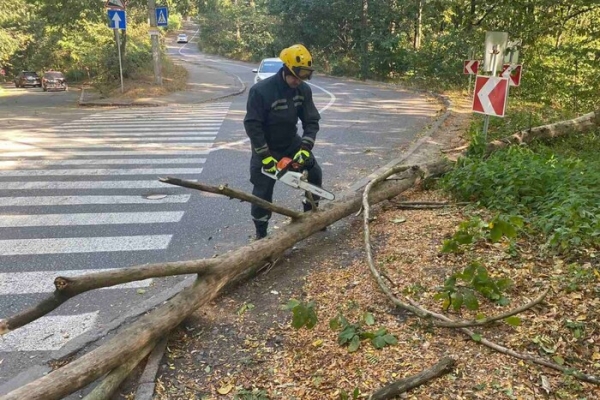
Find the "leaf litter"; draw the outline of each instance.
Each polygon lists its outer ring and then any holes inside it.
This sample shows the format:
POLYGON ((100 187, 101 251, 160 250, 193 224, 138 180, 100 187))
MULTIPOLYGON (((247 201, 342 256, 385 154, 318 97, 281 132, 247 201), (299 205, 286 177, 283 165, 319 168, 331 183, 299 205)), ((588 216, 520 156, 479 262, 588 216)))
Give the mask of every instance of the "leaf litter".
MULTIPOLYGON (((403 399, 535 399, 551 397, 561 399, 600 399, 600 388, 547 368, 522 361, 486 348, 453 329, 436 328, 411 314, 394 307, 381 291, 372 277, 365 260, 361 217, 350 217, 342 234, 329 233, 299 247, 267 276, 260 276, 199 310, 172 334, 157 380, 155 399, 340 399, 345 394, 360 393, 361 399, 385 385, 428 368, 447 354, 458 361, 452 372, 401 395, 403 399), (398 339, 396 344, 377 349, 364 340, 354 353, 338 344, 338 332, 330 328, 329 321, 341 313, 351 323, 362 321, 365 329, 385 328, 398 339), (291 328, 292 313, 282 308, 291 298, 314 302, 319 321, 312 330, 291 328)), ((376 266, 391 280, 394 294, 408 296, 431 310, 444 313, 454 319, 476 319, 480 314, 490 316, 529 302, 550 284, 551 291, 542 303, 518 315, 519 319, 473 328, 477 335, 520 352, 540 357, 596 376, 600 374, 600 342, 598 316, 600 301, 599 255, 590 250, 588 260, 568 260, 542 253, 535 238, 518 238, 516 255, 506 240, 497 243, 479 242, 461 253, 441 253, 442 243, 456 232, 458 224, 475 214, 487 219, 486 211, 465 207, 449 207, 427 210, 399 210, 389 201, 373 206, 373 215, 378 217, 369 225, 376 266), (449 276, 460 271, 475 259, 483 264, 492 277, 508 277, 514 285, 505 292, 511 303, 504 307, 480 298, 478 310, 443 311, 441 302, 433 298, 449 276)), ((450 202, 442 192, 423 190, 417 186, 395 200, 418 202, 450 202)))

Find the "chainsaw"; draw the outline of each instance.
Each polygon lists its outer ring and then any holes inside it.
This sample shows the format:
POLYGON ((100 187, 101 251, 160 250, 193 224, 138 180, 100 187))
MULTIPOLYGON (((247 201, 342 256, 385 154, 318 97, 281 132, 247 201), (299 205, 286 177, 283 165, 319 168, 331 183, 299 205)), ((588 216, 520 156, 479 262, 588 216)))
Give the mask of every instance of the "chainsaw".
POLYGON ((328 200, 335 200, 335 195, 334 194, 308 182, 307 179, 307 171, 302 169, 302 165, 293 161, 290 157, 285 157, 277 162, 277 173, 269 173, 261 169, 263 174, 277 181, 283 182, 285 184, 294 188, 301 189, 328 200))

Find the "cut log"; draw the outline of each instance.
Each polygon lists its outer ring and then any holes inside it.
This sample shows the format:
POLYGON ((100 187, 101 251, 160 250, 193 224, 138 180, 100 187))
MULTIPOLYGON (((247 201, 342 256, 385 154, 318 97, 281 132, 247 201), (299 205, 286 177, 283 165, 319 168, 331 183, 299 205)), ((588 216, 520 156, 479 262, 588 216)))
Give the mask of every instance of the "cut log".
POLYGON ((423 384, 430 380, 438 377, 451 371, 455 363, 455 360, 449 357, 445 357, 433 366, 417 374, 410 377, 401 379, 386 386, 376 392, 369 397, 369 400, 387 400, 395 398, 399 395, 423 384))
MULTIPOLYGON (((138 320, 103 345, 66 365, 37 380, 15 390, 6 395, 3 400, 48 399, 59 399, 92 382, 118 366, 123 360, 133 356, 150 343, 167 334, 195 310, 215 297, 228 282, 249 269, 256 268, 263 265, 263 260, 275 257, 298 242, 360 209, 362 196, 358 193, 343 199, 323 206, 318 212, 308 213, 297 221, 279 230, 276 236, 257 241, 236 250, 215 258, 218 262, 211 273, 198 278, 194 284, 181 292, 170 300, 138 320)), ((417 168, 412 168, 404 173, 405 179, 401 181, 383 182, 371 191, 370 202, 374 204, 394 197, 413 186, 421 171, 417 168)), ((425 170, 435 173, 450 168, 449 162, 443 161, 424 166, 425 170)))
POLYGON ((488 155, 493 152, 501 148, 514 144, 519 144, 528 143, 536 139, 553 138, 566 135, 572 132, 583 133, 600 128, 600 110, 586 114, 578 118, 537 127, 515 133, 510 136, 488 143, 486 151, 488 155))

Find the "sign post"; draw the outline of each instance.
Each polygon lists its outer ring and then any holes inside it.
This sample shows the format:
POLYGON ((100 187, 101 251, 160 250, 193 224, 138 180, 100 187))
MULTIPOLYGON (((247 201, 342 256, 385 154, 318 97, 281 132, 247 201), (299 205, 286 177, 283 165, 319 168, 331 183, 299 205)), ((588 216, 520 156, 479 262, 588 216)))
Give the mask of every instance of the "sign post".
POLYGON ((123 76, 121 51, 120 40, 120 29, 126 29, 126 14, 124 10, 114 9, 109 9, 108 11, 109 27, 114 30, 117 44, 119 64, 120 75, 121 91, 123 94, 124 90, 123 76))
MULTIPOLYGON (((155 29, 151 29, 150 33, 151 37, 152 48, 152 52, 154 68, 154 76, 156 85, 162 85, 162 79, 161 64, 159 42, 159 32, 155 29)), ((157 28, 157 21, 160 17, 158 13, 159 8, 156 7, 156 0, 148 0, 149 18, 151 28, 157 28)), ((163 13, 163 18, 167 17, 163 13)))

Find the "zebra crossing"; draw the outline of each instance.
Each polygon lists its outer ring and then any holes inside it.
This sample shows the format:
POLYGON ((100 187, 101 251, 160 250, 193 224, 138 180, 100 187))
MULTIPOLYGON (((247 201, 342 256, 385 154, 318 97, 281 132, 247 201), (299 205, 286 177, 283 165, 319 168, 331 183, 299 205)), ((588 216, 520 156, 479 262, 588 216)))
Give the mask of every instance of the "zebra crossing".
MULTIPOLYGON (((34 304, 43 295, 53 291, 53 278, 59 275, 65 276, 102 271, 129 265, 133 251, 138 264, 155 261, 158 254, 168 248, 182 218, 191 195, 189 190, 160 183, 156 177, 169 175, 197 180, 230 106, 229 101, 202 105, 135 109, 117 109, 99 112, 55 127, 33 131, 6 130, 0 133, 0 320, 34 304)), ((92 328, 98 321, 100 310, 89 305, 80 307, 67 302, 63 307, 33 323, 0 337, 0 352, 27 351, 49 351, 61 348, 66 342, 92 328)), ((150 286, 153 280, 149 279, 102 290, 122 293, 150 286)))

